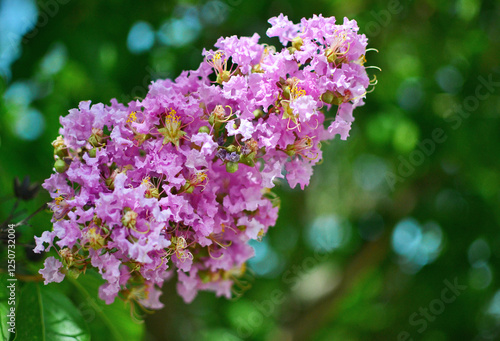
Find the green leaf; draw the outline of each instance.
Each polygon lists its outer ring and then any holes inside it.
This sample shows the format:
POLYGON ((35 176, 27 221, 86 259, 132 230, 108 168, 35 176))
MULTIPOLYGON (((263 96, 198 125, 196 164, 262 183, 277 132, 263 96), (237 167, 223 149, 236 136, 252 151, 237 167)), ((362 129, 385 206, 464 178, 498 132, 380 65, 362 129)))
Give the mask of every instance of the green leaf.
POLYGON ((131 341, 142 340, 144 332, 144 324, 133 320, 131 316, 130 306, 125 304, 118 299, 112 304, 108 305, 98 297, 98 287, 104 283, 102 278, 95 272, 91 270, 80 276, 77 280, 71 279, 76 289, 77 295, 77 299, 80 303, 78 307, 84 317, 90 328, 92 341, 131 341))
POLYGON ((83 318, 78 310, 68 298, 58 291, 50 287, 42 285, 38 283, 28 283, 23 288, 21 292, 18 304, 16 323, 16 336, 15 341, 90 341, 90 334, 83 318))
POLYGON ((8 324, 7 326, 8 319, 7 314, 9 314, 9 308, 6 302, 2 301, 1 303, 0 301, 0 335, 2 338, 2 340, 10 340, 11 335, 8 330, 9 326, 8 324))
MULTIPOLYGON (((7 323, 10 318, 6 316, 9 314, 8 296, 9 290, 0 290, 0 332, 1 340, 8 341, 12 335, 8 330, 9 326, 7 323)), ((0 283, 8 283, 7 280, 8 276, 5 274, 0 274, 0 283)))

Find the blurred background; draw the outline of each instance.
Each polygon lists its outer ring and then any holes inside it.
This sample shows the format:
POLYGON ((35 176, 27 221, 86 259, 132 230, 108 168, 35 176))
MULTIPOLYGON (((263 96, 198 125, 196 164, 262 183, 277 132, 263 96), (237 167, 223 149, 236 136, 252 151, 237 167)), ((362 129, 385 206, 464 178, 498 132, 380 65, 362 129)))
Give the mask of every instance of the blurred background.
MULTIPOLYGON (((83 100, 107 103, 113 97, 124 103, 146 95, 148 84, 156 78, 175 78, 182 70, 198 68, 203 47, 211 48, 219 36, 249 36, 257 32, 264 42, 278 46, 279 41, 265 37, 269 18, 282 12, 295 22, 315 14, 356 19, 370 46, 381 52, 368 52, 366 65, 377 65, 382 71, 368 70, 379 79, 375 91, 367 96, 366 105, 356 109, 351 137, 346 141, 335 140, 324 146, 324 162, 316 167, 312 182, 305 191, 291 190, 283 183, 277 185, 282 204, 278 223, 261 242, 252 244, 256 253, 240 286, 244 294, 233 300, 218 299, 211 293, 202 293, 188 306, 176 295, 174 283, 165 284, 163 297, 165 309, 148 316, 142 325, 131 323, 129 309, 118 301, 107 314, 111 323, 101 326, 103 318, 86 318, 94 340, 332 340, 500 340, 500 20, 499 1, 461 0, 451 1, 293 0, 232 0, 138 1, 0 0, 0 220, 8 218, 14 204, 13 177, 30 175, 32 181, 43 182, 53 171, 53 141, 58 134, 59 117, 83 100)), ((50 213, 42 212, 19 230, 18 241, 28 246, 18 249, 18 272, 31 274, 41 267, 41 260, 27 251, 35 236, 50 228, 50 213)), ((21 202, 17 210, 25 217, 49 199, 43 191, 35 199, 21 202)), ((72 290, 71 283, 53 287, 66 294, 85 317, 88 307, 72 290)), ((95 296, 96 286, 89 279, 79 284, 95 296)))

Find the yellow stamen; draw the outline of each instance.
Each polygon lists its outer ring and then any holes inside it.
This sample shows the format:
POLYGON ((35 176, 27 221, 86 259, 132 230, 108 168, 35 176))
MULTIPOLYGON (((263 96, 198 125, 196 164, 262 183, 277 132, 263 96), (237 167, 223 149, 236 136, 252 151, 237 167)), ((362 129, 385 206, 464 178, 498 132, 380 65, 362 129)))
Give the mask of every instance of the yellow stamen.
POLYGON ((292 87, 291 91, 291 95, 293 99, 295 99, 303 96, 306 95, 306 91, 298 86, 296 85, 292 87))
POLYGON ((134 111, 130 113, 126 122, 127 123, 135 122, 137 118, 136 116, 136 112, 134 111))
POLYGON ((214 55, 213 59, 212 57, 212 62, 216 63, 215 62, 220 60, 222 57, 222 53, 219 51, 217 51, 214 55))
POLYGON ((144 178, 141 183, 143 185, 149 186, 150 184, 150 177, 148 176, 144 178))
POLYGON ((262 229, 258 232, 257 239, 260 243, 261 242, 265 234, 264 230, 262 229))
POLYGON ((166 119, 172 121, 172 122, 181 120, 179 114, 178 116, 176 110, 171 108, 168 114, 167 115, 166 119))
POLYGON ((180 117, 175 110, 171 108, 169 112, 166 114, 164 127, 157 130, 164 137, 163 144, 166 144, 170 142, 174 144, 175 146, 179 147, 179 140, 186 134, 180 129, 182 129, 180 117))

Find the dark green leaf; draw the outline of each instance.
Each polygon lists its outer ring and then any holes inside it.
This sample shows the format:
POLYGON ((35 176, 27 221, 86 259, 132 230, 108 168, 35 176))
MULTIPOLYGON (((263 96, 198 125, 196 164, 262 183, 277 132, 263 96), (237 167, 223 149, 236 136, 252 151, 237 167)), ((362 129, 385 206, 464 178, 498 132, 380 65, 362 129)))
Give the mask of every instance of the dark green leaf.
POLYGON ((103 282, 102 278, 93 271, 87 271, 86 275, 82 275, 76 280, 72 280, 77 290, 77 298, 80 302, 78 308, 89 326, 91 331, 92 341, 129 341, 142 340, 144 332, 144 325, 133 320, 131 316, 130 305, 126 305, 118 299, 112 304, 108 305, 98 297, 98 288, 103 282))
POLYGON ((28 283, 23 288, 19 300, 17 312, 16 341, 90 341, 90 334, 83 318, 78 310, 68 298, 59 292, 50 287, 42 285, 38 283, 28 283))
MULTIPOLYGON (((0 290, 0 335, 2 340, 10 340, 11 335, 8 330, 9 326, 7 325, 8 319, 7 314, 9 313, 8 296, 9 293, 8 290, 0 290)), ((8 276, 5 274, 0 274, 0 283, 7 283, 8 276)))
POLYGON ((1 303, 0 301, 0 335, 2 338, 2 340, 9 340, 10 338, 10 334, 8 330, 9 326, 7 325, 8 319, 7 315, 9 312, 9 308, 6 302, 2 301, 1 303))

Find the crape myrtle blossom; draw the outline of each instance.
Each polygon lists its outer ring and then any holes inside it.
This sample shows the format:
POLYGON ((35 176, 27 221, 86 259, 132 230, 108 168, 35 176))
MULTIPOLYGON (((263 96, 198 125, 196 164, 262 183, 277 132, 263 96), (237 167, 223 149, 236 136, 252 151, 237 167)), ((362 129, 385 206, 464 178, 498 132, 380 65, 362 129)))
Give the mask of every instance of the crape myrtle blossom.
POLYGON ((162 308, 159 299, 163 282, 176 276, 178 292, 186 302, 193 300, 199 290, 210 290, 228 298, 241 282, 247 260, 255 254, 248 240, 260 240, 277 220, 279 200, 272 192, 276 179, 285 178, 291 187, 308 185, 315 164, 322 159, 320 143, 337 135, 346 140, 353 121, 352 110, 362 104, 370 83, 364 66, 367 38, 358 33, 357 23, 346 19, 338 25, 334 18, 313 17, 294 24, 284 15, 268 20, 273 25, 267 32, 270 37, 278 37, 284 47, 280 49, 259 43, 259 36, 219 38, 213 50, 203 50, 204 59, 197 70, 185 71, 175 80, 159 80, 152 83, 145 98, 124 105, 113 99, 109 105, 82 102, 61 119, 60 136, 54 141, 55 171, 43 185, 53 199, 49 205, 53 213, 53 229, 36 238, 35 252, 56 250, 59 259, 48 257, 41 272, 46 282, 61 282, 65 275, 76 277, 90 267, 95 268, 105 280, 99 291, 99 296, 109 304, 119 297, 151 309, 162 308), (326 119, 324 110, 336 107, 332 119, 326 119))

